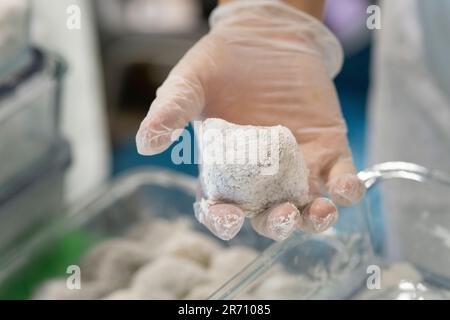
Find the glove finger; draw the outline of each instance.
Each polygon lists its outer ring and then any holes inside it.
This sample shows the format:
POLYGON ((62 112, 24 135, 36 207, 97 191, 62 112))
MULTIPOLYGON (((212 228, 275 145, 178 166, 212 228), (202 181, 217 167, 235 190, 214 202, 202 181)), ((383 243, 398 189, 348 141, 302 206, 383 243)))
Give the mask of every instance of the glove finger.
POLYGON ((139 153, 143 155, 152 155, 160 153, 167 149, 173 141, 177 139, 190 120, 201 112, 204 106, 204 93, 200 81, 192 80, 189 78, 196 79, 192 75, 188 78, 175 75, 170 75, 158 90, 156 99, 152 102, 149 112, 141 124, 136 137, 136 144, 139 153))
POLYGON ((194 204, 194 210, 197 220, 210 230, 214 235, 223 240, 227 241, 233 239, 241 229, 245 220, 244 212, 236 205, 224 203, 212 203, 209 201, 202 199, 202 200, 194 204))
POLYGON ((354 204, 360 201, 365 194, 366 189, 363 182, 357 177, 355 168, 351 158, 345 158, 347 159, 340 160, 331 167, 327 177, 327 190, 331 197, 338 205, 347 206, 354 204))
POLYGON ((302 210, 300 217, 298 220, 298 227, 302 230, 309 233, 320 233, 326 230, 332 226, 336 222, 338 218, 338 210, 334 203, 330 200, 326 198, 320 197, 315 199, 308 205, 302 210))
POLYGON ((296 228, 300 213, 296 206, 288 202, 274 206, 263 213, 258 215, 252 219, 252 225, 256 232, 275 241, 281 241, 289 237, 296 228))

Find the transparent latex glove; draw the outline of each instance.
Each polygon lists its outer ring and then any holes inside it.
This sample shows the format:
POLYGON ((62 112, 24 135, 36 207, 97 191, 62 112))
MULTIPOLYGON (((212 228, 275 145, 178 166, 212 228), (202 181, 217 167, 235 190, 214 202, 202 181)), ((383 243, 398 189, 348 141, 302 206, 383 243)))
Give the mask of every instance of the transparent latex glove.
MULTIPOLYGON (((348 143, 346 125, 343 119, 332 78, 339 72, 342 64, 342 49, 334 36, 316 19, 280 1, 234 1, 216 8, 210 19, 211 30, 179 62, 159 89, 147 116, 142 122, 136 138, 138 151, 145 156, 165 151, 177 136, 172 134, 175 130, 184 128, 191 119, 221 118, 233 123, 267 126, 284 125, 292 131, 304 154, 310 173, 309 183, 311 200, 305 208, 297 208, 289 203, 281 203, 252 219, 252 224, 257 232, 275 240, 283 240, 296 228, 315 233, 324 231, 337 220, 338 210, 332 201, 321 196, 321 191, 327 191, 334 202, 340 205, 350 205, 360 201, 365 191, 363 184, 357 177, 348 143), (288 219, 294 213, 296 219, 288 219)), ((207 207, 197 206, 197 218, 216 235, 225 240, 233 238, 242 226, 245 217, 238 205, 231 203, 216 203, 207 207)))

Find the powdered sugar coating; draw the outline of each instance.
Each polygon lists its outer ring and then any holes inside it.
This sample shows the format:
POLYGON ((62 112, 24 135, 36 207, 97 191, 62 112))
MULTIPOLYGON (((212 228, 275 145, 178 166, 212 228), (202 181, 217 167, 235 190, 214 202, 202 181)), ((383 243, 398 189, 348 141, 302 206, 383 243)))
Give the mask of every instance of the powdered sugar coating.
POLYGON ((245 215, 251 217, 263 212, 272 206, 287 201, 300 207, 308 203, 308 170, 302 153, 293 135, 289 129, 283 126, 263 127, 233 124, 220 119, 208 119, 203 122, 201 134, 201 143, 203 158, 201 180, 204 197, 211 204, 216 202, 235 203, 244 211, 245 215))

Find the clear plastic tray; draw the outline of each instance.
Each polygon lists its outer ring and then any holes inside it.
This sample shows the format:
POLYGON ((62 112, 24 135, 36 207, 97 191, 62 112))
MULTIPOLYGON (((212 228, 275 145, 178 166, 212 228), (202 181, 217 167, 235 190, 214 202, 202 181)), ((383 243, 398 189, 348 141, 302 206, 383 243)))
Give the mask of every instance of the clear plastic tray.
MULTIPOLYGON (((447 193, 450 185, 444 176, 423 169, 422 173, 414 172, 419 167, 408 164, 387 164, 359 173, 369 188, 368 194, 360 204, 351 208, 341 208, 341 216, 336 226, 324 233, 310 236, 299 231, 284 242, 276 243, 257 235, 247 223, 238 237, 223 245, 233 246, 237 244, 250 246, 260 251, 260 256, 247 266, 242 265, 242 271, 228 281, 212 295, 210 299, 230 299, 239 298, 257 285, 265 282, 271 275, 271 271, 281 267, 290 274, 296 276, 296 281, 289 281, 289 288, 273 288, 272 298, 299 299, 343 299, 355 297, 367 285, 367 268, 375 264, 384 267, 385 260, 382 255, 386 244, 382 240, 380 253, 377 257, 372 251, 372 243, 385 239, 373 232, 374 218, 381 210, 378 188, 393 178, 401 178, 400 182, 410 183, 406 179, 413 177, 420 181, 417 186, 428 184, 447 193)), ((132 226, 156 217, 174 219, 183 215, 190 219, 194 219, 192 208, 197 183, 194 178, 158 169, 144 169, 128 173, 100 190, 72 209, 63 217, 43 230, 15 246, 8 254, 0 255, 0 298, 27 298, 36 286, 55 276, 64 276, 67 265, 78 264, 80 256, 98 242, 121 235, 132 226), (53 266, 43 256, 55 260, 55 252, 64 252, 63 256, 58 256, 58 266, 53 266), (38 269, 54 270, 36 276, 38 269), (69 248, 74 253, 67 257, 68 248, 63 243, 70 243, 69 248)), ((199 230, 209 234, 200 224, 194 223, 199 230)), ((443 274, 434 274, 445 278, 443 274)))
POLYGON ((52 55, 43 52, 39 50, 33 50, 33 63, 24 69, 22 73, 0 86, 0 188, 22 172, 47 153, 54 144, 59 136, 57 130, 57 121, 59 112, 61 83, 65 68, 61 60, 52 55))
POLYGON ((0 189, 0 256, 4 254, 7 249, 16 245, 23 237, 46 224, 56 215, 62 212, 64 205, 63 197, 64 195, 64 174, 70 163, 71 158, 69 145, 67 141, 61 139, 47 154, 21 174, 20 178, 14 179, 14 181, 0 189))
MULTIPOLYGON (((253 262, 215 293, 211 299, 230 299, 239 298, 257 284, 267 281, 270 276, 270 270, 280 263, 293 274, 298 275, 302 280, 286 288, 282 296, 285 299, 450 299, 450 176, 444 173, 430 170, 414 164, 401 162, 391 162, 378 165, 359 173, 359 177, 365 182, 368 192, 360 205, 351 209, 344 209, 341 215, 341 219, 334 229, 338 232, 312 236, 299 233, 281 243, 274 244, 263 252, 260 258, 253 262), (363 251, 367 249, 366 245, 350 246, 346 245, 349 241, 340 241, 352 233, 353 241, 361 237, 357 234, 364 230, 361 223, 357 223, 353 230, 348 230, 347 218, 351 220, 367 217, 372 243, 377 255, 363 251), (389 227, 383 234, 383 220, 389 227), (354 212, 348 217, 348 210, 354 212)), ((361 238, 361 244, 365 243, 361 238)))
MULTIPOLYGON (((212 237, 209 231, 195 221, 192 206, 195 198, 196 180, 191 177, 159 169, 145 169, 128 173, 105 187, 82 204, 72 208, 66 216, 30 238, 23 241, 23 246, 19 245, 12 249, 14 254, 0 255, 0 297, 26 298, 32 292, 33 288, 49 278, 47 273, 32 283, 21 283, 27 277, 17 271, 23 262, 23 268, 33 271, 41 268, 34 263, 37 252, 41 256, 57 251, 53 246, 66 242, 68 238, 75 237, 82 248, 70 257, 57 258, 62 262, 58 273, 53 275, 63 276, 67 265, 79 263, 78 259, 86 250, 99 241, 121 235, 135 225, 146 222, 153 218, 175 219, 182 216, 192 219, 197 229, 212 237), (15 295, 6 289, 14 287, 28 288, 27 294, 15 295), (13 273, 20 275, 14 277, 13 273)), ((324 252, 342 253, 342 258, 336 267, 343 268, 347 266, 353 270, 360 269, 370 250, 370 241, 365 218, 356 209, 343 213, 338 228, 331 231, 326 235, 314 237, 316 242, 323 245, 324 252), (349 248, 344 248, 342 244, 332 243, 342 236, 342 241, 348 241, 349 248), (349 256, 348 252, 354 252, 349 256), (352 236, 356 233, 357 237, 352 236)), ((264 266, 289 252, 288 243, 269 246, 275 242, 256 234, 248 221, 236 238, 229 242, 223 242, 223 246, 233 246, 238 244, 253 247, 263 253, 259 260, 264 266), (278 247, 280 252, 273 253, 278 247)), ((301 248, 308 251, 316 248, 310 246, 310 242, 306 242, 301 248)), ((296 238, 301 242, 310 237, 300 234, 296 238)), ((321 258, 317 256, 315 261, 310 261, 310 264, 319 263, 321 258)), ((48 262, 41 262, 49 269, 48 262)), ((71 249, 64 249, 65 253, 71 249)), ((75 246, 71 243, 70 248, 75 246)), ((246 266, 242 264, 242 269, 246 266)))

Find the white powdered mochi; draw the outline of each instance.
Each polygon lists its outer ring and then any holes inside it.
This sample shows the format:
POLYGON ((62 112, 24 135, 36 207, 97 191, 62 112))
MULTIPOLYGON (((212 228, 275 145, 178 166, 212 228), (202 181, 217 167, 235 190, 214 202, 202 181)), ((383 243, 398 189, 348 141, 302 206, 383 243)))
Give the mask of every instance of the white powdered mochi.
POLYGON ((259 252, 249 247, 243 246, 234 246, 216 252, 216 254, 212 257, 210 266, 210 270, 213 274, 222 276, 224 280, 240 271, 244 267, 258 257, 259 252))
POLYGON ((214 240, 210 237, 192 230, 185 230, 182 232, 177 232, 173 234, 170 240, 161 245, 158 252, 160 256, 169 255, 175 256, 179 258, 184 258, 196 263, 206 268, 210 264, 210 260, 213 254, 221 250, 221 246, 214 240))
POLYGON ((200 145, 202 152, 202 168, 201 179, 203 194, 202 206, 219 202, 236 203, 242 208, 247 216, 252 217, 267 210, 271 206, 288 201, 297 206, 302 206, 308 203, 308 170, 302 153, 291 131, 283 126, 265 127, 233 124, 220 119, 211 118, 204 121, 202 125, 200 137, 200 145))
POLYGON ((101 298, 103 295, 107 294, 110 290, 107 284, 99 282, 81 282, 81 289, 70 289, 67 285, 67 279, 61 278, 56 278, 45 283, 37 288, 34 293, 32 297, 33 300, 92 300, 101 298))
POLYGON ((83 279, 90 281, 96 281, 104 283, 112 291, 127 285, 137 270, 152 259, 152 255, 148 251, 145 246, 137 242, 120 238, 105 241, 91 249, 82 259, 80 265, 82 272, 83 279))
POLYGON ((186 259, 170 256, 160 258, 153 262, 148 264, 140 269, 135 275, 131 284, 132 291, 139 293, 145 300, 148 296, 153 299, 158 296, 158 293, 164 293, 164 297, 168 294, 172 294, 175 299, 181 299, 194 287, 202 284, 207 281, 207 276, 206 269, 191 261, 186 259))

